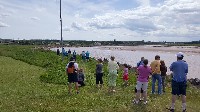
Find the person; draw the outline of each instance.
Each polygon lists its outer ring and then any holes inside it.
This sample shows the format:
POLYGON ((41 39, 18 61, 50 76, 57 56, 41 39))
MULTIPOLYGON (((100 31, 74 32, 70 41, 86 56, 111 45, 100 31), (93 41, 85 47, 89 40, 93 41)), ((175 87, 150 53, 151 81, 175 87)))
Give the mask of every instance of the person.
POLYGON ((78 88, 78 78, 77 73, 78 69, 78 65, 75 61, 73 57, 72 58, 71 56, 70 61, 66 66, 66 72, 68 76, 68 82, 69 94, 71 94, 71 83, 75 83, 75 86, 77 94, 79 93, 78 88))
POLYGON ((114 56, 111 56, 111 59, 108 63, 108 72, 109 70, 108 79, 108 83, 109 89, 108 87, 108 92, 115 92, 116 81, 118 74, 117 74, 119 67, 116 61, 115 60, 114 62, 115 58, 114 56))
POLYGON ((164 94, 165 92, 165 81, 167 74, 166 75, 167 69, 167 68, 165 64, 164 60, 161 60, 160 63, 161 63, 160 68, 162 80, 162 88, 164 94))
POLYGON ((144 104, 147 104, 147 91, 148 83, 148 79, 151 73, 151 69, 148 65, 147 67, 148 63, 148 60, 146 59, 143 60, 144 64, 144 65, 139 66, 137 69, 137 71, 139 75, 138 74, 136 89, 137 89, 136 98, 134 101, 133 99, 134 103, 138 104, 139 102, 140 92, 141 94, 141 96, 144 97, 144 104), (141 87, 143 91, 143 93, 141 93, 141 92, 141 87))
POLYGON ((176 54, 177 60, 178 61, 173 62, 170 67, 170 72, 171 70, 173 75, 172 82, 172 102, 171 106, 170 111, 174 112, 175 107, 176 95, 181 95, 182 101, 182 111, 185 112, 186 112, 186 93, 187 81, 188 65, 183 59, 184 55, 182 52, 180 52, 176 54))
POLYGON ((89 57, 90 54, 88 50, 85 54, 86 56, 86 61, 89 61, 90 55, 89 57))
POLYGON ((65 52, 65 49, 63 47, 62 49, 62 53, 64 56, 65 52))
POLYGON ((85 61, 86 56, 85 55, 85 51, 82 51, 82 60, 85 61))
MULTIPOLYGON (((137 63, 137 67, 136 67, 137 69, 140 65, 144 65, 144 63, 143 62, 145 58, 143 57, 141 57, 141 60, 137 63)), ((135 93, 137 93, 137 88, 135 86, 135 93)), ((142 95, 143 91, 141 87, 141 91, 140 91, 142 95)), ((138 79, 138 74, 136 74, 137 76, 138 79)), ((137 85, 137 84, 136 83, 136 85, 137 85)), ((142 100, 142 99, 141 98, 141 100, 142 100)))
POLYGON ((84 80, 85 82, 85 76, 83 72, 83 69, 80 69, 78 75, 78 82, 79 86, 82 86, 80 87, 85 86, 84 80))
POLYGON ((57 48, 57 55, 60 55, 60 51, 58 47, 57 48))
POLYGON ((76 61, 76 51, 74 49, 73 53, 73 57, 76 61))
POLYGON ((144 62, 144 57, 141 57, 141 59, 137 64, 137 69, 140 65, 144 65, 143 60, 144 62))
POLYGON ((162 90, 161 92, 162 88, 162 81, 160 67, 161 63, 160 65, 160 57, 161 56, 157 55, 156 54, 155 59, 153 62, 152 61, 150 65, 152 70, 152 94, 155 94, 155 85, 157 79, 158 81, 158 94, 162 94, 162 90))
POLYGON ((103 66, 102 61, 103 63, 102 59, 98 59, 98 64, 96 66, 96 87, 99 88, 99 84, 100 84, 100 88, 102 88, 103 84, 103 78, 102 80, 103 74, 103 66))
POLYGON ((71 56, 71 50, 69 48, 68 53, 68 55, 71 56))
POLYGON ((124 64, 123 74, 123 78, 124 84, 122 85, 127 86, 128 84, 128 78, 129 80, 128 73, 128 65, 126 64, 124 64))
POLYGON ((66 49, 62 48, 62 52, 63 56, 68 56, 68 53, 64 50, 66 49))

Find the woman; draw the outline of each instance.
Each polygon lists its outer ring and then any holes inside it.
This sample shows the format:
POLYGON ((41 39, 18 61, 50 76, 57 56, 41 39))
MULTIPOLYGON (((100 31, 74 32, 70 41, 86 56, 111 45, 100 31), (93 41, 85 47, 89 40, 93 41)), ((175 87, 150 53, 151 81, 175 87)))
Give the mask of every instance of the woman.
POLYGON ((167 68, 163 59, 162 61, 161 59, 160 63, 161 63, 160 67, 162 80, 163 92, 165 92, 165 81, 166 77, 167 73, 166 75, 167 69, 167 68))
POLYGON ((139 103, 139 99, 141 91, 140 92, 141 88, 143 91, 142 95, 144 98, 144 104, 147 104, 147 93, 148 81, 149 77, 151 74, 151 69, 148 65, 147 67, 148 63, 148 60, 146 59, 143 61, 144 65, 142 65, 137 68, 139 76, 138 74, 137 83, 136 90, 137 88, 136 99, 135 98, 134 103, 138 104, 139 103))
POLYGON ((109 72, 108 77, 108 85, 109 87, 108 92, 115 92, 115 89, 114 89, 116 85, 116 81, 117 77, 118 76, 117 71, 119 68, 119 67, 116 61, 114 61, 115 57, 113 56, 111 56, 111 61, 108 62, 108 68, 109 72))

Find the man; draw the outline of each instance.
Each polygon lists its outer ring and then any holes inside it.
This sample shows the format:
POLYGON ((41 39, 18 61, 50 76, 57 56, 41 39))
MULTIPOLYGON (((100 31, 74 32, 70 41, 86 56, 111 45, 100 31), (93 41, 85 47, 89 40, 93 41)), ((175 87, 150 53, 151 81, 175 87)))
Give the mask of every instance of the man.
POLYGON ((86 56, 85 55, 85 51, 82 51, 82 60, 85 61, 86 56))
POLYGON ((162 86, 162 79, 161 75, 160 66, 161 65, 160 62, 160 57, 161 56, 157 55, 156 54, 155 59, 150 65, 152 70, 152 94, 155 94, 155 84, 157 79, 158 81, 158 94, 162 94, 162 90, 161 92, 162 86))
POLYGON ((60 55, 60 51, 58 46, 57 49, 57 55, 60 55))
POLYGON ((68 76, 68 84, 69 82, 68 86, 69 90, 69 94, 71 94, 71 83, 75 83, 75 86, 77 94, 79 93, 78 88, 78 78, 77 74, 78 68, 78 64, 76 63, 74 58, 72 57, 71 56, 70 62, 67 64, 66 69, 66 73, 68 76))
POLYGON ((90 55, 89 57, 90 54, 88 50, 85 54, 86 56, 86 61, 89 61, 90 55))
POLYGON ((181 95, 182 101, 182 108, 183 112, 187 111, 186 110, 186 93, 187 81, 188 65, 183 59, 184 55, 182 52, 180 52, 176 54, 177 58, 177 61, 172 63, 170 67, 170 72, 171 70, 173 75, 172 82, 172 103, 170 111, 174 112, 175 107, 176 95, 181 95))
POLYGON ((76 62, 76 51, 74 49, 73 53, 73 57, 75 60, 76 62))
POLYGON ((140 65, 144 65, 143 60, 144 62, 144 57, 141 57, 141 59, 137 64, 137 69, 140 65))

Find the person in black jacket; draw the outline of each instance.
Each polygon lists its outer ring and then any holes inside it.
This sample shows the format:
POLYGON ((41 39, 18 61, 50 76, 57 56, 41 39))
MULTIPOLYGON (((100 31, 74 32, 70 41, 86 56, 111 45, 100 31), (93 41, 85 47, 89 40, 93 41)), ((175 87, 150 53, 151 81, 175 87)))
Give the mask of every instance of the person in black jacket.
POLYGON ((167 73, 166 75, 167 69, 167 68, 163 59, 162 61, 161 59, 160 64, 161 62, 160 68, 162 80, 163 92, 164 94, 165 90, 165 81, 166 77, 167 73))

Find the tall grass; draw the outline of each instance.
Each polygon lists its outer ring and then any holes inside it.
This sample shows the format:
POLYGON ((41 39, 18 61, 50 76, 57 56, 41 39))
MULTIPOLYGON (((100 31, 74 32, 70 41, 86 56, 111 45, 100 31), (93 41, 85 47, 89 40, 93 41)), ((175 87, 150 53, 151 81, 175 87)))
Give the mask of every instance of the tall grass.
MULTIPOLYGON (((0 64, 1 71, 0 100, 0 107, 1 111, 53 111, 71 111, 80 112, 78 111, 86 112, 90 111, 101 112, 144 112, 163 112, 167 111, 166 108, 170 106, 171 95, 170 91, 170 84, 167 88, 166 93, 162 95, 154 95, 148 94, 148 98, 149 103, 146 105, 141 104, 137 105, 132 104, 131 100, 135 97, 134 90, 136 78, 133 72, 130 72, 130 78, 128 87, 122 87, 122 70, 119 71, 119 75, 117 81, 116 93, 112 94, 108 94, 107 89, 107 63, 104 63, 104 87, 100 90, 95 88, 95 79, 94 75, 95 71, 96 62, 93 58, 88 62, 82 61, 80 56, 77 57, 77 61, 79 64, 79 68, 83 68, 86 76, 86 86, 80 89, 80 94, 75 94, 75 91, 71 96, 67 94, 67 77, 65 73, 65 67, 69 60, 66 56, 64 62, 61 61, 61 56, 57 56, 55 52, 42 50, 43 49, 34 49, 35 46, 16 46, 0 45, 0 55, 10 57, 14 59, 2 57, 0 57, 1 66, 0 64), (20 60, 29 64, 26 64, 15 60, 20 60), (33 65, 39 66, 39 68, 34 66, 30 66, 33 65)), ((200 100, 199 90, 191 86, 188 86, 187 93, 187 112, 198 112, 200 109, 199 105, 200 103, 199 98, 200 100)), ((178 98, 176 110, 181 110, 181 103, 180 98, 178 98)), ((148 93, 150 93, 151 90, 149 85, 148 93)))

